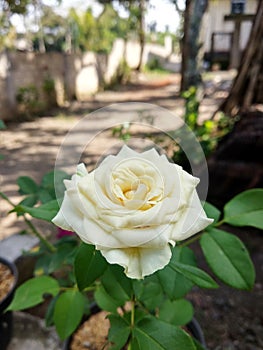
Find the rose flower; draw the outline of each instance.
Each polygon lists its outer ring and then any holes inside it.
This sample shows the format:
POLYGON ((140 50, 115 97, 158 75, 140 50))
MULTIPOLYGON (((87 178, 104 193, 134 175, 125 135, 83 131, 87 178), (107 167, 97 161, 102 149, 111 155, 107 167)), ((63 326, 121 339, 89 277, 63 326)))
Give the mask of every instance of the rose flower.
POLYGON ((151 274, 167 265, 171 258, 171 246, 175 245, 177 241, 182 241, 202 230, 213 221, 207 218, 195 189, 200 180, 185 172, 180 166, 169 162, 164 155, 159 155, 154 148, 143 153, 138 153, 124 145, 120 152, 115 156, 110 155, 104 159, 98 168, 88 174, 84 164, 78 165, 77 172, 70 180, 65 180, 66 191, 61 207, 53 222, 61 228, 76 232, 83 241, 96 247, 109 263, 123 266, 128 277, 139 279, 151 274))

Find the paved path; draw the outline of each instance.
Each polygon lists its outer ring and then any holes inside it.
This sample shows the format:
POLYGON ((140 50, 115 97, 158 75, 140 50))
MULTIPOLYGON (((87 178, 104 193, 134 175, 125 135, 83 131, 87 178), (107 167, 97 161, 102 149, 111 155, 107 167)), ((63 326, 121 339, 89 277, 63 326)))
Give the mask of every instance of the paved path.
MULTIPOLYGON (((0 152, 5 158, 1 160, 0 181, 1 190, 11 197, 13 202, 18 203, 21 198, 17 191, 16 179, 20 176, 30 176, 39 182, 43 174, 54 169, 54 165, 63 141, 70 131, 71 138, 67 138, 67 145, 70 152, 66 153, 67 163, 76 164, 81 153, 82 159, 90 168, 98 161, 98 157, 107 149, 108 151, 118 143, 118 139, 112 136, 112 128, 115 124, 130 121, 136 121, 140 123, 135 130, 140 131, 141 123, 148 124, 151 113, 155 115, 155 127, 165 129, 173 128, 176 121, 175 116, 183 117, 183 99, 179 97, 179 78, 177 74, 157 81, 150 82, 142 82, 138 85, 115 92, 109 91, 101 92, 85 103, 74 103, 65 111, 59 111, 56 116, 47 116, 28 122, 9 124, 7 130, 1 132, 0 143, 0 152), (112 106, 104 111, 98 109, 106 106, 112 106), (81 148, 84 142, 87 146, 85 150, 81 148), (165 108, 165 110, 160 110, 157 106, 165 108), (93 110, 98 112, 89 114, 93 110), (124 103, 119 106, 115 103, 124 103)), ((216 109, 219 103, 226 95, 230 82, 228 73, 214 73, 206 84, 206 96, 200 108, 200 118, 209 118, 216 109)), ((11 208, 7 203, 0 199, 0 239, 19 232, 24 228, 23 222, 14 214, 6 215, 11 208)), ((47 234, 52 233, 52 227, 39 222, 40 229, 44 229, 47 234)))

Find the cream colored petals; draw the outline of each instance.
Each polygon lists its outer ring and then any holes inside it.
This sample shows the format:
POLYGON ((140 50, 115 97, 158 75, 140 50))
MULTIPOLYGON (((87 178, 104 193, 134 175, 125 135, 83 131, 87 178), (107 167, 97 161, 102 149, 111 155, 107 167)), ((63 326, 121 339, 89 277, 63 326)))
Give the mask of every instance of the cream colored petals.
POLYGON ((125 145, 116 156, 108 156, 93 172, 88 173, 83 164, 78 165, 77 172, 71 179, 65 181, 66 189, 64 198, 60 209, 53 222, 64 229, 75 231, 83 241, 96 246, 109 263, 115 263, 124 267, 126 275, 131 278, 140 279, 157 271, 169 263, 171 256, 170 245, 174 246, 176 242, 183 240, 200 231, 210 224, 212 220, 207 218, 196 192, 196 187, 199 180, 184 171, 180 166, 170 163, 164 155, 160 156, 154 148, 143 153, 137 153, 125 145))

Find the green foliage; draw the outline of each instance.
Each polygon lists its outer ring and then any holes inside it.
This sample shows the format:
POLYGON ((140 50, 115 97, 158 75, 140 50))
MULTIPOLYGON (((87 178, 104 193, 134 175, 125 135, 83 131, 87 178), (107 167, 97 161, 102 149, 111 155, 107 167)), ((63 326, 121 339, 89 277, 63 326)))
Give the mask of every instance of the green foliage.
MULTIPOLYGON (((172 300, 178 299, 184 297, 192 288, 194 284, 191 281, 181 274, 171 269, 170 264, 169 264, 165 268, 157 272, 157 275, 164 292, 167 293, 168 297, 172 300)), ((196 261, 195 256, 192 250, 187 247, 176 246, 173 250, 173 254, 170 263, 174 263, 179 262, 192 266, 196 267, 196 261)))
POLYGON ((194 312, 193 306, 192 305, 188 300, 184 299, 179 299, 174 301, 166 300, 160 307, 159 314, 159 318, 164 321, 168 323, 172 324, 176 326, 181 326, 185 325, 192 320, 194 312))
MULTIPOLYGON (((182 94, 185 100, 185 110, 184 119, 186 124, 192 132, 201 146, 205 156, 208 157, 215 149, 220 139, 230 131, 234 125, 235 119, 233 118, 229 118, 221 113, 216 116, 213 120, 206 120, 202 122, 199 121, 199 106, 200 104, 198 96, 197 88, 192 86, 182 94)), ((174 150, 171 158, 175 163, 183 165, 188 169, 188 161, 186 155, 195 152, 191 147, 191 140, 192 136, 189 131, 182 128, 173 134, 172 133, 173 140, 177 140, 178 144, 174 144, 174 150), (183 144, 184 149, 181 148, 183 144)), ((203 156, 202 154, 195 156, 195 163, 197 164, 202 160, 203 156)))
POLYGON ((79 13, 75 9, 71 9, 69 15, 69 20, 71 28, 73 45, 75 51, 92 51, 100 53, 109 53, 111 50, 114 42, 116 38, 124 38, 127 32, 127 23, 124 19, 120 18, 117 12, 113 8, 111 4, 106 4, 101 15, 97 18, 94 17, 90 8, 88 8, 85 12, 79 13))
POLYGON ((149 276, 145 278, 143 282, 139 281, 137 281, 133 282, 133 284, 134 294, 137 300, 149 310, 156 310, 157 307, 162 303, 164 295, 164 293, 158 279, 154 274, 153 276, 149 276))
POLYGON ((20 286, 16 291, 15 296, 11 304, 9 305, 8 310, 23 310, 36 305, 44 301, 43 294, 56 296, 59 292, 59 285, 56 279, 52 278, 48 276, 41 276, 34 278, 30 279, 20 286))
POLYGON ((111 350, 120 350, 124 348, 122 347, 126 344, 131 332, 129 323, 125 318, 120 316, 121 315, 110 315, 109 318, 111 326, 109 331, 108 338, 110 342, 114 344, 115 345, 111 347, 111 350))
POLYGON ((44 92, 46 92, 48 94, 54 93, 55 89, 55 84, 54 80, 50 77, 46 77, 43 84, 43 88, 44 92))
POLYGON ((247 250, 244 245, 236 236, 221 230, 213 228, 207 233, 203 234, 200 243, 206 259, 213 272, 225 283, 237 289, 250 289, 253 287, 255 280, 255 272, 254 267, 247 250))
POLYGON ((235 226, 252 226, 263 230, 263 189, 252 189, 241 193, 235 197, 225 205, 224 210, 224 222, 228 223, 235 226))
POLYGON ((132 349, 146 349, 159 350, 178 349, 197 350, 190 335, 185 332, 181 329, 170 324, 162 321, 152 316, 148 315, 138 321, 133 330, 132 349))
POLYGON ((20 110, 21 113, 24 113, 29 116, 34 113, 38 111, 40 108, 39 98, 39 94, 37 89, 35 85, 31 84, 19 88, 16 95, 16 99, 18 103, 20 110))
POLYGON ((123 269, 123 268, 118 265, 109 265, 107 269, 103 275, 101 279, 101 282, 105 290, 109 295, 120 303, 119 305, 124 305, 125 302, 130 300, 132 295, 132 283, 130 279, 124 274, 123 269))
POLYGON ((35 266, 34 275, 40 275, 44 274, 48 275, 61 270, 61 268, 65 269, 66 273, 64 274, 63 279, 60 280, 60 284, 64 286, 68 286, 75 282, 75 276, 73 279, 70 274, 72 270, 72 266, 74 262, 78 247, 78 242, 74 235, 71 237, 64 237, 54 243, 55 250, 51 252, 47 250, 47 249, 44 245, 40 245, 39 250, 35 254, 38 258, 35 266))
POLYGON ((176 262, 177 263, 170 263, 169 266, 174 270, 185 277, 198 286, 202 288, 209 288, 213 289, 218 287, 217 283, 205 272, 199 268, 184 264, 176 262))
POLYGON ((56 328, 58 334, 62 340, 67 338, 68 336, 72 334, 79 324, 84 313, 85 299, 83 295, 79 291, 75 290, 69 290, 62 293, 58 298, 55 305, 54 314, 54 321, 56 328))
POLYGON ((54 217, 58 211, 59 209, 59 205, 57 201, 58 200, 53 200, 49 202, 44 204, 37 207, 33 207, 22 205, 21 204, 15 207, 15 211, 20 215, 26 213, 30 214, 32 217, 50 222, 54 217))
MULTIPOLYGON (((61 16, 56 12, 52 6, 42 4, 39 6, 40 16, 40 20, 41 30, 46 51, 66 51, 66 36, 68 29, 67 24, 68 24, 65 18, 61 16)), ((35 45, 39 50, 39 33, 36 33, 33 38, 35 45)))
POLYGON ((38 184, 31 178, 26 176, 22 176, 17 179, 17 183, 19 187, 19 193, 25 196, 19 204, 14 206, 12 212, 16 212, 18 216, 29 214, 33 217, 47 221, 51 221, 56 214, 59 208, 59 204, 58 202, 57 195, 63 191, 64 191, 64 187, 63 180, 69 177, 65 172, 61 171, 51 171, 43 176, 40 184, 38 184), (40 202, 43 205, 39 205, 40 202))
POLYGON ((74 263, 74 269, 77 283, 80 291, 88 287, 98 278, 103 274, 106 269, 108 265, 105 259, 101 255, 99 251, 95 250, 94 246, 83 243, 79 247, 74 263))
MULTIPOLYGON (((45 174, 41 181, 39 185, 31 178, 27 176, 22 176, 17 179, 17 183, 19 187, 18 192, 24 196, 23 200, 18 205, 28 205, 27 200, 30 204, 32 200, 32 207, 38 202, 45 204, 56 200, 58 194, 62 193, 65 188, 62 180, 69 178, 68 174, 62 171, 52 171, 45 174), (35 199, 33 202, 33 197, 35 199)), ((57 208, 57 206, 53 208, 57 208)))
POLYGON ((47 107, 51 107, 56 106, 57 103, 56 98, 55 81, 50 76, 46 76, 42 85, 42 88, 44 92, 46 105, 47 107))
POLYGON ((205 202, 203 207, 206 214, 208 218, 214 219, 214 222, 206 229, 208 229, 213 226, 217 223, 221 215, 221 212, 216 207, 211 204, 207 202, 205 202))
MULTIPOLYGON (((72 334, 78 326, 84 314, 89 312, 87 305, 94 299, 99 307, 110 312, 109 318, 111 325, 108 337, 111 349, 120 350, 125 347, 133 349, 159 349, 202 350, 202 346, 181 328, 191 320, 194 314, 192 304, 184 298, 194 285, 200 288, 218 288, 217 284, 210 275, 198 267, 194 253, 187 245, 200 239, 200 245, 207 263, 214 275, 226 284, 235 288, 248 290, 252 289, 255 281, 255 270, 246 248, 236 236, 218 228, 224 223, 236 226, 249 226, 261 228, 262 203, 263 189, 253 189, 238 195, 227 203, 222 214, 215 206, 205 202, 204 208, 208 216, 214 218, 214 222, 203 232, 185 242, 179 242, 172 250, 172 258, 167 266, 142 280, 132 280, 125 275, 123 268, 118 265, 108 264, 101 254, 94 246, 80 242, 75 236, 61 239, 50 245, 42 237, 38 249, 29 253, 38 258, 34 272, 37 277, 31 279, 22 284, 16 291, 15 296, 8 310, 20 310, 43 303, 46 295, 52 297, 46 316, 47 325, 54 325, 61 339, 64 339, 72 334)), ((58 193, 64 192, 63 179, 69 177, 63 172, 51 172, 44 175, 39 185, 29 177, 25 176, 18 178, 19 191, 23 198, 18 205, 14 205, 1 191, 0 196, 14 206, 13 210, 19 215, 26 215, 50 221, 59 208, 56 198, 57 184, 62 185, 58 193)))
POLYGON ((105 290, 103 286, 99 286, 95 291, 94 293, 94 297, 96 302, 101 309, 108 311, 116 315, 118 307, 122 306, 123 305, 122 301, 112 298, 105 290))
POLYGON ((119 126, 115 126, 112 130, 112 135, 115 136, 116 136, 121 140, 125 142, 129 141, 130 137, 131 139, 130 128, 130 123, 124 123, 119 126))
POLYGON ((165 69, 163 67, 160 61, 157 57, 153 57, 147 62, 144 68, 145 71, 148 72, 157 72, 161 73, 163 72, 165 73, 169 72, 165 69))
POLYGON ((18 103, 23 103, 29 105, 33 105, 36 101, 38 97, 38 95, 36 87, 33 85, 27 85, 29 86, 21 87, 19 88, 17 93, 16 98, 18 103))

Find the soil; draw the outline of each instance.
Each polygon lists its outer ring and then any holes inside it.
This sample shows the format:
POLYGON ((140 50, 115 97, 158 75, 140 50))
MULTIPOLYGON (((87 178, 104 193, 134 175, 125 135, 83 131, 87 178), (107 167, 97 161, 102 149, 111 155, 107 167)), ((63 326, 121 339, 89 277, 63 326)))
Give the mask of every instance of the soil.
MULTIPOLYGON (((17 186, 16 181, 19 176, 32 176, 38 183, 45 172, 53 170, 57 154, 61 143, 69 130, 85 115, 96 109, 116 102, 133 101, 141 101, 155 104, 171 110, 181 116, 183 103, 178 93, 178 76, 172 76, 168 84, 155 84, 151 87, 144 83, 140 86, 135 86, 128 90, 112 92, 101 92, 87 102, 83 103, 74 103, 66 110, 56 111, 41 118, 26 122, 8 123, 6 130, 1 132, 0 144, 0 153, 5 157, 1 162, 1 188, 11 199, 15 204, 20 201, 21 197, 17 192, 17 186)), ((189 298, 193 303, 196 311, 195 316, 203 329, 209 350, 258 350, 263 349, 263 243, 262 232, 250 228, 234 231, 248 247, 257 271, 256 283, 253 291, 238 291, 222 285, 220 289, 211 291, 195 289, 190 293, 189 298)), ((214 72, 205 86, 205 98, 200 108, 200 119, 207 118, 214 112, 219 104, 227 95, 233 75, 228 72, 214 72)), ((6 215, 12 206, 1 200, 0 240, 19 232, 25 228, 23 221, 14 214, 6 215)), ((89 150, 89 167, 94 163, 102 145, 111 143, 108 135, 89 150)), ((36 221, 38 228, 47 235, 56 235, 57 233, 53 226, 36 221)), ((208 269, 198 246, 194 245, 194 249, 198 256, 198 263, 200 267, 208 269)), ((90 119, 90 128, 98 131, 98 120, 90 119)), ((229 230, 229 226, 224 229, 229 230)))
POLYGON ((107 350, 108 348, 106 344, 107 342, 107 336, 110 325, 109 320, 105 317, 107 317, 107 312, 103 311, 91 316, 88 321, 84 322, 77 332, 73 335, 72 340, 70 344, 70 350, 99 350, 103 349, 107 350))
POLYGON ((15 280, 14 275, 13 275, 11 270, 5 265, 0 262, 0 302, 3 300, 12 288, 14 284, 15 280))

